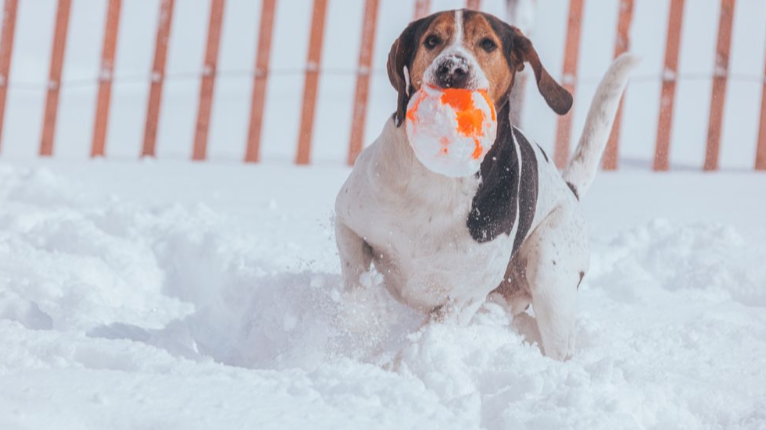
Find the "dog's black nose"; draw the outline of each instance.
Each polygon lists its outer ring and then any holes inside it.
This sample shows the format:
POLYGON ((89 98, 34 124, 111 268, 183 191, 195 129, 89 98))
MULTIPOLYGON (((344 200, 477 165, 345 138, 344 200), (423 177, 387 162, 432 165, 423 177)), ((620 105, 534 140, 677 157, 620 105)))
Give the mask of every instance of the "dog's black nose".
POLYGON ((442 88, 464 88, 467 86, 468 82, 470 66, 467 59, 461 56, 453 55, 454 56, 449 56, 441 60, 437 68, 435 75, 437 85, 442 88))

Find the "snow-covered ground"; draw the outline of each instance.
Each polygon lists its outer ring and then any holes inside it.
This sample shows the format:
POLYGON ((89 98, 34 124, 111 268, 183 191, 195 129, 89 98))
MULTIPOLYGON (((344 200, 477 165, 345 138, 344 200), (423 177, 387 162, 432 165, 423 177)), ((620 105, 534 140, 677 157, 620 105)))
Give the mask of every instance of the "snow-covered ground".
POLYGON ((531 316, 509 319, 496 304, 487 304, 468 326, 434 325, 420 328, 420 317, 394 303, 376 282, 353 298, 341 293, 332 228, 332 205, 335 193, 349 171, 345 168, 97 162, 91 163, 34 162, 30 164, 0 164, 0 429, 296 429, 456 428, 521 429, 766 429, 766 200, 766 176, 754 174, 642 173, 601 174, 584 203, 591 228, 592 268, 580 289, 576 355, 564 364, 542 357, 531 316))

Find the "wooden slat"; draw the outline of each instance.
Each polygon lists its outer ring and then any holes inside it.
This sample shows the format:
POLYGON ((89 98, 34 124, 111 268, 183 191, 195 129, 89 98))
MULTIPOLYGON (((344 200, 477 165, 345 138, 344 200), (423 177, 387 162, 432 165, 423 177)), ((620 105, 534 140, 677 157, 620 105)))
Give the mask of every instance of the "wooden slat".
POLYGON ((466 7, 467 9, 476 10, 480 10, 481 8, 481 0, 467 0, 466 3, 466 7))
POLYGON ((246 151, 245 162, 258 162, 260 158, 260 151, 264 111, 272 41, 276 6, 276 0, 263 0, 261 10, 255 70, 251 103, 250 118, 246 151))
POLYGON ((709 118, 705 160, 703 168, 706 171, 713 171, 718 169, 718 165, 720 150, 720 141, 726 93, 733 21, 734 16, 735 0, 721 0, 721 5, 716 52, 715 67, 712 87, 711 104, 709 118))
POLYGON ((112 83, 120 17, 121 5, 121 0, 109 0, 103 41, 100 72, 99 75, 99 87, 97 99, 96 113, 91 151, 91 157, 105 156, 105 145, 108 123, 112 83))
MULTIPOLYGON (((578 62, 580 43, 581 29, 584 0, 570 0, 568 18, 568 23, 564 62, 562 83, 564 87, 574 95, 577 76, 578 62)), ((557 167, 564 168, 567 164, 569 156, 572 122, 574 108, 569 113, 558 118, 556 138, 556 144, 554 150, 554 160, 557 167)))
POLYGON ((766 61, 764 67, 762 90, 759 131, 757 144, 755 168, 757 170, 762 170, 766 171, 766 61))
POLYGON ((415 4, 414 19, 412 20, 417 20, 429 15, 431 7, 431 0, 416 0, 415 4))
POLYGON ((301 121, 299 131, 296 164, 303 165, 310 163, 310 155, 317 94, 322 51, 327 4, 327 0, 314 0, 313 7, 309 46, 302 105, 301 121))
POLYGON ((151 79, 151 84, 148 102, 143 142, 141 156, 147 156, 154 157, 156 154, 156 147, 157 127, 158 125, 167 54, 167 49, 173 16, 174 0, 161 0, 159 20, 156 37, 151 79))
POLYGON ((359 58, 354 102, 352 116, 352 128, 350 136, 349 149, 347 163, 353 165, 363 146, 369 92, 370 76, 371 71, 378 11, 378 0, 366 0, 365 5, 359 58))
POLYGON ((4 121, 4 117, 11 62, 17 12, 18 0, 5 0, 3 12, 2 34, 0 41, 0 151, 2 148, 2 134, 4 121))
POLYGON ((677 75, 684 6, 684 0, 671 0, 668 24, 664 65, 662 76, 662 86, 656 145, 653 167, 654 171, 665 171, 669 169, 669 153, 677 75))
POLYGON ((213 99, 222 24, 225 4, 225 0, 211 0, 211 5, 205 59, 203 67, 203 76, 201 81, 197 120, 194 141, 192 159, 196 161, 202 161, 206 159, 209 128, 213 99))
POLYGON ((57 116, 59 95, 68 28, 71 5, 71 0, 59 0, 57 8, 56 19, 52 49, 49 77, 40 149, 40 156, 51 156, 53 151, 56 121, 57 116))
MULTIPOLYGON (((630 44, 630 31, 634 2, 633 0, 621 0, 619 14, 616 40, 614 54, 615 58, 629 50, 630 44)), ((619 106, 611 132, 603 157, 603 168, 606 170, 615 170, 618 168, 619 148, 623 103, 623 99, 621 98, 619 106)))

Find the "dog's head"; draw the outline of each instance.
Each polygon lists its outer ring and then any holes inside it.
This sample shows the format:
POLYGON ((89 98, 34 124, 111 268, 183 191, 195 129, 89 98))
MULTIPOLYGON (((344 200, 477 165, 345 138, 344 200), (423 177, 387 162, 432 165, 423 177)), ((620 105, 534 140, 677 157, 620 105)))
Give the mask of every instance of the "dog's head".
POLYGON ((387 67, 389 79, 398 93, 396 120, 397 127, 402 123, 411 95, 424 84, 440 88, 462 88, 475 90, 482 89, 487 90, 499 110, 507 101, 516 73, 524 69, 524 63, 529 63, 533 69, 539 90, 549 106, 559 115, 567 114, 572 104, 572 95, 552 79, 542 65, 532 43, 516 28, 489 14, 466 10, 458 10, 437 13, 413 22, 407 27, 391 47, 387 67))

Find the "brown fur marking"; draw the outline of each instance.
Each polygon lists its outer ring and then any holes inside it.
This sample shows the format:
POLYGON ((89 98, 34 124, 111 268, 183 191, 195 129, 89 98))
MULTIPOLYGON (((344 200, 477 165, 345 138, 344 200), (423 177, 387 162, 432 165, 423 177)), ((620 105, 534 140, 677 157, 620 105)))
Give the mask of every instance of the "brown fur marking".
POLYGON ((452 44, 454 38, 457 32, 455 18, 455 14, 446 12, 440 14, 428 27, 423 33, 418 43, 418 48, 410 70, 410 76, 411 82, 416 91, 422 86, 423 76, 426 70, 437 56, 447 47, 452 44), (436 36, 441 40, 441 44, 430 50, 423 47, 423 44, 429 36, 436 36))
POLYGON ((496 105, 502 102, 502 98, 507 96, 513 82, 515 71, 511 71, 508 63, 504 57, 502 48, 503 44, 501 40, 492 28, 484 15, 477 13, 464 12, 464 39, 463 46, 472 53, 488 80, 490 85, 489 92, 496 105), (481 45, 485 39, 493 40, 497 48, 490 52, 486 51, 481 45))

